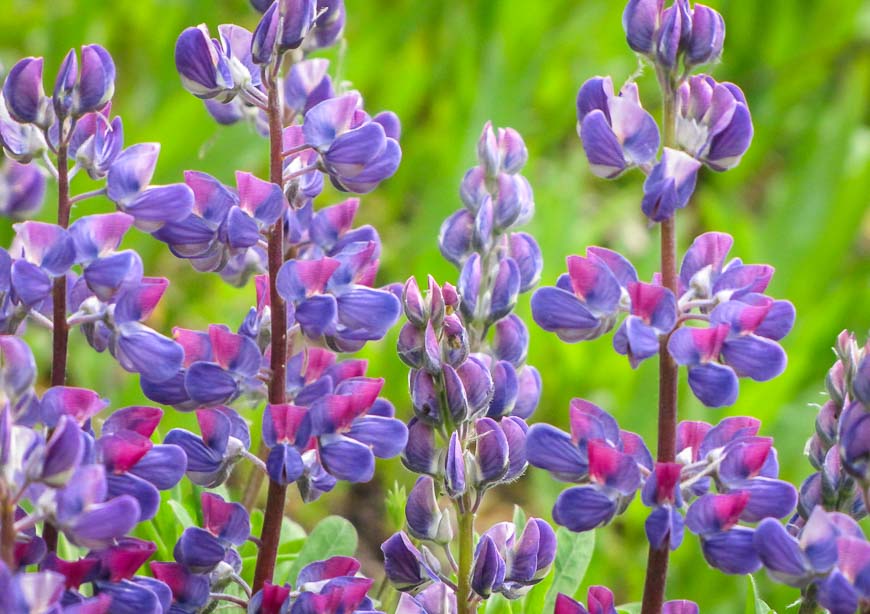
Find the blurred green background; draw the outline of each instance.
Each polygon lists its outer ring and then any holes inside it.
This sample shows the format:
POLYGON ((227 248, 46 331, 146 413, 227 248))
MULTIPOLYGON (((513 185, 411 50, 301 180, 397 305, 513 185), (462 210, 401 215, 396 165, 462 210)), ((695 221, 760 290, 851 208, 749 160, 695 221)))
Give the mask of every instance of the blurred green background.
MULTIPOLYGON (((485 120, 520 130, 531 153, 525 173, 535 189, 537 213, 528 230, 540 240, 545 259, 544 283, 552 283, 564 267, 564 257, 595 243, 618 249, 633 259, 643 277, 656 271, 657 236, 639 212, 640 174, 609 183, 591 176, 575 131, 574 97, 579 86, 589 76, 610 73, 619 84, 638 68, 621 29, 621 0, 456 0, 347 0, 349 18, 341 76, 364 94, 368 110, 392 109, 403 119, 403 163, 396 176, 363 201, 359 220, 377 225, 384 243, 381 283, 432 273, 441 281, 456 280, 456 271, 439 256, 436 237, 442 219, 459 207, 458 182, 474 160, 476 139, 485 120)), ((870 3, 862 0, 709 0, 725 16, 728 32, 723 63, 711 69, 717 79, 737 82, 746 92, 755 122, 755 141, 740 167, 721 176, 704 170, 693 202, 677 221, 683 249, 697 233, 715 228, 735 235, 734 255, 777 267, 771 294, 794 301, 799 316, 784 344, 790 356, 787 373, 770 383, 742 382, 739 402, 727 410, 704 410, 683 385, 680 417, 716 421, 729 414, 750 414, 764 420, 763 434, 776 436, 784 478, 798 482, 810 472, 802 447, 810 433, 836 333, 847 327, 864 339, 870 325, 870 3)), ((45 55, 48 86, 66 50, 90 41, 104 44, 114 56, 119 73, 113 110, 123 116, 127 142, 158 141, 163 144, 155 182, 179 182, 184 169, 204 170, 231 184, 235 168, 267 174, 267 144, 247 126, 217 127, 198 100, 182 90, 172 61, 175 38, 187 25, 235 22, 253 29, 258 19, 245 0, 150 0, 118 3, 95 0, 1 0, 0 5, 0 60, 7 68, 23 55, 45 55)), ((533 420, 566 425, 569 398, 588 397, 612 412, 624 427, 652 438, 655 430, 656 364, 650 360, 635 371, 611 350, 609 337, 581 345, 566 345, 532 325, 525 295, 518 306, 532 331, 529 361, 542 371, 545 395, 533 420)), ((173 284, 150 324, 167 333, 174 325, 198 329, 216 321, 236 327, 254 300, 253 288, 229 288, 215 275, 198 275, 150 237, 133 232, 126 243, 143 253, 147 274, 168 276, 173 284)), ((583 585, 606 582, 623 602, 640 600, 646 552, 643 530, 644 508, 638 503, 598 536, 595 558, 583 585)), ((359 525, 370 572, 376 573, 375 547, 388 531, 380 494, 398 480, 410 485, 413 477, 396 462, 381 463, 378 484, 351 492, 343 488, 302 509, 295 494, 291 499, 292 516, 308 527, 327 510, 346 514, 359 525)), ((704 613, 741 612, 747 580, 723 576, 704 565, 696 537, 688 536, 672 561, 668 597, 696 599, 704 613)), ((72 338, 71 383, 97 389, 118 406, 145 403, 135 378, 120 370, 108 355, 96 355, 76 333, 72 338)), ((546 519, 560 486, 535 469, 522 482, 494 493, 477 527, 510 516, 513 502, 546 519)), ((405 369, 394 354, 395 332, 387 340, 366 350, 371 374, 388 378, 385 392, 405 418, 410 416, 405 369)), ((761 594, 780 612, 798 595, 759 576, 761 594)), ((644 104, 656 115, 660 107, 653 77, 639 79, 644 104)), ((47 374, 47 335, 35 329, 29 334, 47 374)), ((163 429, 192 420, 171 411, 163 429)), ((108 209, 105 201, 90 203, 74 215, 108 209)), ((10 223, 0 222, 3 244, 9 244, 10 223)), ((86 181, 76 180, 73 193, 89 189, 86 181)), ((338 201, 336 194, 325 194, 320 204, 338 201)), ((50 204, 41 217, 53 219, 50 204)))

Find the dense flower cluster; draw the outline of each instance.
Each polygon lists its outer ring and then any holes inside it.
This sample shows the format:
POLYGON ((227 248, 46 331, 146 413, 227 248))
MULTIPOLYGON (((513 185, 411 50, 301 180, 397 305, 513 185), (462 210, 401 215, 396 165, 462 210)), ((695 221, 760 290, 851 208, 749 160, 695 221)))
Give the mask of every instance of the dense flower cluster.
POLYGON ((678 364, 687 367, 690 387, 696 396, 708 407, 732 405, 737 399, 739 376, 762 382, 774 378, 786 368, 786 356, 778 342, 791 330, 795 316, 794 307, 787 301, 773 299, 763 294, 773 276, 773 268, 767 265, 746 265, 739 258, 727 259, 733 240, 728 234, 711 232, 699 236, 685 253, 679 273, 679 297, 663 286, 659 275, 655 275, 651 283, 642 282, 630 262, 618 253, 599 247, 588 247, 585 256, 568 256, 568 273, 560 276, 555 287, 545 287, 536 291, 532 299, 533 316, 540 326, 569 342, 593 339, 611 331, 621 313, 627 314, 612 340, 617 352, 627 355, 633 367, 659 353, 662 340, 667 341, 667 350, 678 364), (706 323, 706 328, 683 326, 692 319, 706 323))
POLYGON ((383 544, 388 579, 400 590, 416 594, 402 596, 400 612, 449 612, 460 604, 500 593, 510 599, 518 599, 545 576, 555 557, 555 534, 547 522, 532 518, 523 527, 501 522, 482 533, 471 554, 473 518, 487 489, 521 477, 526 467, 526 420, 533 412, 540 396, 540 374, 525 362, 529 333, 521 319, 512 313, 519 294, 529 291, 538 281, 542 264, 539 247, 531 236, 513 229, 529 220, 534 208, 531 188, 520 172, 528 156, 520 135, 510 128, 496 130, 487 122, 478 144, 478 164, 465 175, 460 192, 464 207, 443 222, 439 242, 443 255, 460 269, 459 285, 438 285, 430 275, 425 296, 413 277, 405 284, 402 299, 407 322, 399 333, 398 354, 411 368, 409 386, 415 415, 408 426, 408 442, 402 457, 406 467, 421 475, 410 493, 406 511, 408 533, 397 533, 383 544), (439 546, 444 552, 451 570, 442 573, 442 563, 427 545, 415 546, 410 537, 439 546), (457 563, 450 548, 454 538, 459 541, 460 559, 457 563), (451 500, 455 510, 438 505, 442 494, 451 500), (455 529, 453 511, 461 518, 455 529), (449 579, 455 573, 458 584, 449 579))

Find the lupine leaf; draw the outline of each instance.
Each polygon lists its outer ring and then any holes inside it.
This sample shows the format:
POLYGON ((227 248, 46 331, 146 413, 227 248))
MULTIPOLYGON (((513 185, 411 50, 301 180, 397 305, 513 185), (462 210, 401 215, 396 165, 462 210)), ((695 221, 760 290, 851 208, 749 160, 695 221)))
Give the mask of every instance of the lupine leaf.
POLYGON ((747 594, 746 614, 777 614, 770 606, 759 597, 756 583, 754 578, 751 574, 747 576, 749 581, 749 586, 747 594))
POLYGON ((553 569, 553 582, 546 596, 545 606, 543 611, 548 612, 553 611, 558 593, 563 593, 570 596, 575 594, 585 575, 592 557, 595 541, 595 532, 591 531, 580 533, 574 533, 561 526, 557 532, 557 553, 553 569))
POLYGON ((291 584, 295 583, 297 575, 302 568, 312 562, 325 559, 334 556, 352 556, 356 551, 358 540, 356 530, 350 522, 340 516, 328 516, 318 523, 306 539, 296 559, 285 576, 291 584))
POLYGON ((406 488, 397 481, 394 481, 393 487, 389 490, 385 501, 385 505, 390 526, 393 531, 399 531, 404 527, 405 519, 405 507, 407 500, 406 488))
POLYGON ((638 602, 633 602, 617 606, 617 611, 621 614, 640 614, 641 610, 642 604, 638 602))

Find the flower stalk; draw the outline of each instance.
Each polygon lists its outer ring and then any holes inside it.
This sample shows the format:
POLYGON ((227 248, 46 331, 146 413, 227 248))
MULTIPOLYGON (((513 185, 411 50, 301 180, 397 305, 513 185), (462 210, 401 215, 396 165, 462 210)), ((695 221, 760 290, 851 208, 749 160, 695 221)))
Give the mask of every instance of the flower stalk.
POLYGON ((468 509, 459 514, 459 560, 457 601, 459 614, 470 614, 476 611, 476 606, 471 603, 470 579, 473 554, 474 524, 474 512, 468 509))
MULTIPOLYGON (((269 386, 269 402, 273 404, 285 403, 286 395, 286 356, 287 350, 286 307, 277 289, 276 283, 278 272, 284 262, 283 243, 283 215, 270 229, 268 250, 269 290, 271 313, 271 366, 272 376, 269 386)), ((255 592, 260 590, 265 582, 272 581, 280 536, 287 487, 270 480, 261 538, 262 542, 257 559, 253 587, 255 592)), ((268 115, 270 139, 270 182, 283 186, 282 169, 282 112, 276 83, 272 79, 268 88, 268 115)))
MULTIPOLYGON (((657 451, 657 461, 662 462, 674 462, 676 453, 676 441, 678 386, 678 366, 667 348, 669 336, 663 336, 660 341, 659 362, 659 389, 657 451)), ((641 614, 659 614, 664 603, 669 557, 669 547, 667 542, 657 548, 650 545, 649 550, 641 614)), ((660 257, 662 285, 678 296, 675 214, 661 222, 660 257)), ((663 96, 662 139, 664 147, 674 147, 676 114, 675 103, 675 91, 672 80, 667 71, 659 67, 657 71, 663 96)))
MULTIPOLYGON (((52 323, 52 357, 51 386, 64 386, 66 382, 66 372, 68 348, 69 326, 67 322, 66 301, 67 292, 66 283, 66 276, 62 275, 55 278, 52 291, 53 312, 52 323)), ((68 152, 68 145, 61 134, 61 142, 58 147, 57 158, 58 205, 57 213, 58 225, 65 229, 69 227, 71 207, 69 183, 68 152)), ((46 543, 47 548, 51 553, 57 550, 58 531, 51 525, 46 523, 42 536, 46 543)))

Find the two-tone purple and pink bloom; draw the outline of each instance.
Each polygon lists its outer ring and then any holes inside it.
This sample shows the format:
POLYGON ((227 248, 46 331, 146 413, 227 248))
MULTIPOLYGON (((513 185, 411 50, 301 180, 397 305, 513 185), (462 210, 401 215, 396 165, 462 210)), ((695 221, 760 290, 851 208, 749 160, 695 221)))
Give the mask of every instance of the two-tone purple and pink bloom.
POLYGON ((560 276, 556 286, 540 288, 532 297, 532 315, 541 327, 570 342, 596 338, 613 329, 621 312, 628 314, 614 337, 614 349, 628 356, 633 367, 658 353, 663 340, 667 342, 668 351, 678 364, 687 367, 692 392, 707 406, 714 407, 733 404, 737 397, 739 376, 763 382, 779 375, 785 368, 786 356, 778 342, 790 331, 795 317, 794 307, 787 301, 774 300, 764 294, 774 270, 766 265, 746 265, 738 258, 725 262, 733 240, 724 233, 707 233, 697 238, 685 254, 680 271, 679 299, 655 279, 652 284, 639 282, 634 266, 618 253, 598 247, 588 247, 586 257, 571 256, 567 259, 568 273, 560 276), (700 320, 708 323, 706 328, 684 326, 688 320, 700 320))
MULTIPOLYGON (((594 585, 589 587, 585 606, 567 595, 559 593, 555 602, 554 614, 617 614, 617 605, 613 593, 607 587, 594 585)), ((672 600, 663 604, 661 614, 699 614, 699 608, 694 602, 683 600, 672 600)))
POLYGON ((526 454, 529 464, 549 471, 557 480, 581 484, 562 492, 552 509, 555 522, 577 532, 587 531, 606 524, 625 509, 641 486, 643 474, 653 470, 652 458, 641 438, 633 433, 621 430, 615 420, 601 408, 585 400, 576 399, 571 402, 570 416, 571 434, 544 423, 536 424, 529 429, 526 440, 526 454))
POLYGON ((359 573, 361 563, 350 557, 337 556, 325 560, 312 563, 303 568, 296 579, 296 589, 287 583, 280 585, 267 582, 262 589, 253 595, 246 610, 251 614, 275 614, 281 612, 291 612, 295 614, 382 614, 367 595, 374 582, 359 573))

